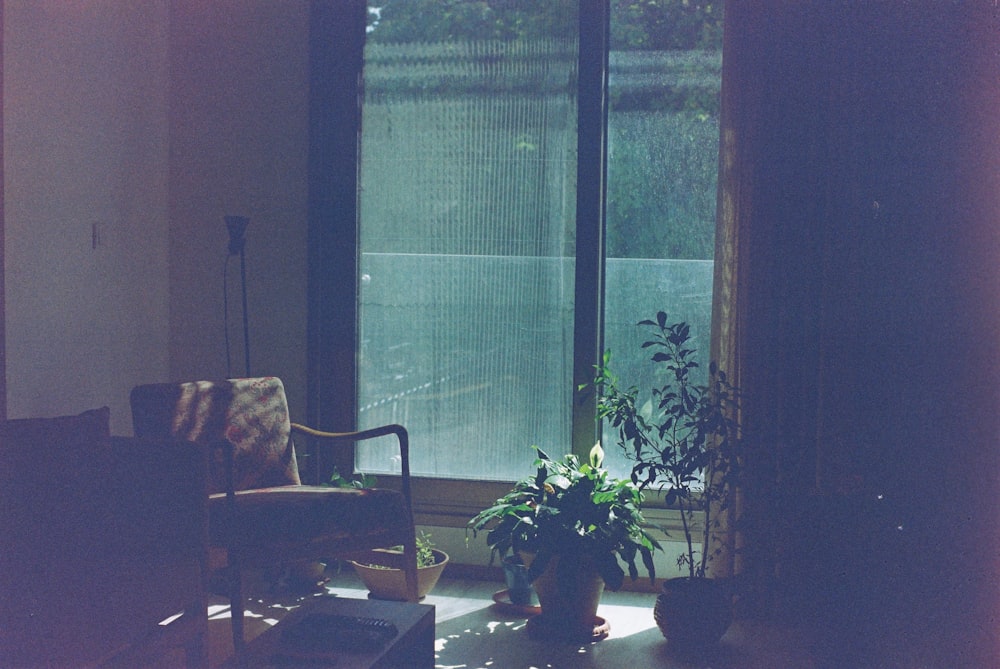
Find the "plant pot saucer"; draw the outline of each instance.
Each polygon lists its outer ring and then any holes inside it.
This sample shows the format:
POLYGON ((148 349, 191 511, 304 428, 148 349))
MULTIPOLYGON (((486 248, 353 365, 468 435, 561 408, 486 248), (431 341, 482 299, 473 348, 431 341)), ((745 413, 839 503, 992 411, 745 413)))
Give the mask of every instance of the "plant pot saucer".
POLYGON ((533 638, 541 640, 549 640, 554 639, 567 642, 584 643, 601 641, 609 635, 610 625, 607 620, 599 616, 595 616, 592 631, 588 634, 586 630, 581 631, 566 628, 561 619, 547 618, 543 611, 538 615, 527 619, 527 631, 533 638))
POLYGON ((536 605, 524 605, 514 604, 511 600, 509 594, 509 590, 505 589, 494 593, 492 597, 497 609, 503 612, 516 615, 533 616, 537 615, 541 613, 541 607, 536 605))

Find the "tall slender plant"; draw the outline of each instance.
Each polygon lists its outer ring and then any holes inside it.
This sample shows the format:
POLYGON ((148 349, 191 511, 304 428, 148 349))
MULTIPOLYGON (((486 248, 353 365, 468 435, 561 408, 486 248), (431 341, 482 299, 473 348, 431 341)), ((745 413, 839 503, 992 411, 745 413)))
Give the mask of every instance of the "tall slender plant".
POLYGON ((690 347, 690 327, 684 322, 669 323, 667 313, 659 311, 655 320, 642 320, 637 326, 653 329, 652 337, 642 344, 642 348, 651 350, 650 360, 656 367, 658 379, 641 405, 636 386, 624 388, 611 368, 611 353, 605 352, 593 383, 598 392, 598 415, 618 431, 618 443, 632 462, 631 480, 643 490, 651 487, 663 491, 666 504, 680 509, 686 549, 678 558, 678 566, 687 569, 690 577, 704 577, 710 560, 722 552, 721 544, 714 542, 712 530, 720 528, 720 513, 730 507, 741 470, 741 437, 738 419, 738 391, 713 361, 710 365, 707 385, 699 385, 691 377, 699 365, 695 360, 695 350, 690 347))

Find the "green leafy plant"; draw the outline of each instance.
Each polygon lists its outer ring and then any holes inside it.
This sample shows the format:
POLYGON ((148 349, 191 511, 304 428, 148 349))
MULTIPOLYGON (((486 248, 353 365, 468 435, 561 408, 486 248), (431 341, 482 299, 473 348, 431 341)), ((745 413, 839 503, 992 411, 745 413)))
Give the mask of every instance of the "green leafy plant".
MULTIPOLYGON (((430 535, 422 530, 416 538, 417 558, 418 568, 428 567, 436 563, 437 560, 433 551, 434 544, 430 539, 430 535)), ((402 551, 403 547, 399 546, 399 550, 402 551)))
MULTIPOLYGON (((602 467, 603 451, 598 443, 591 451, 589 462, 581 463, 575 455, 566 455, 560 460, 553 459, 536 447, 535 474, 517 482, 512 490, 468 522, 473 534, 487 530, 487 542, 491 549, 491 562, 498 554, 502 557, 512 552, 522 551, 535 554, 528 571, 532 581, 541 574, 555 555, 589 556, 609 589, 618 590, 624 582, 625 566, 632 581, 638 577, 636 559, 640 556, 652 582, 655 577, 652 551, 660 549, 659 543, 646 532, 641 511, 642 493, 631 480, 614 478, 602 467)), ((560 560, 557 566, 557 579, 563 582, 571 577, 571 560, 560 560)))
POLYGON ((719 514, 730 507, 742 469, 742 437, 738 417, 738 391, 714 362, 710 364, 708 384, 698 385, 691 377, 698 364, 694 359, 695 350, 689 346, 690 328, 685 322, 669 323, 667 313, 660 311, 654 320, 642 320, 637 326, 652 328, 653 334, 641 347, 652 351, 650 359, 660 374, 662 385, 655 385, 641 404, 638 390, 634 385, 624 389, 610 367, 611 353, 606 351, 593 384, 598 390, 598 416, 617 430, 619 445, 633 463, 630 479, 642 490, 652 487, 663 492, 666 504, 680 509, 687 550, 678 557, 678 566, 687 568, 690 577, 705 577, 708 563, 723 550, 711 532, 720 527, 719 514))
POLYGON ((375 487, 377 478, 372 475, 361 473, 354 474, 349 479, 345 477, 334 467, 328 485, 335 487, 361 489, 375 487))

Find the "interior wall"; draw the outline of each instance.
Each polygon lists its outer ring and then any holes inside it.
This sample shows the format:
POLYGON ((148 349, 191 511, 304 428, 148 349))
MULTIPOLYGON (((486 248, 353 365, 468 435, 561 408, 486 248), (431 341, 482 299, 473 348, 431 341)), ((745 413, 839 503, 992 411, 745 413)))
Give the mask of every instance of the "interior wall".
MULTIPOLYGON (((285 379, 294 413, 305 408, 307 77, 308 4, 294 1, 234 0, 207 3, 184 0, 95 0, 85 3, 24 0, 4 0, 4 197, 6 203, 4 268, 8 414, 11 418, 75 413, 94 406, 110 405, 114 433, 130 434, 129 390, 138 383, 226 376, 223 316, 223 271, 229 242, 222 216, 234 213, 250 217, 246 248, 252 374, 277 374, 285 379)), ((229 262, 232 375, 244 374, 238 262, 229 262)))
POLYGON ((103 404, 111 406, 113 429, 119 434, 129 432, 128 391, 136 380, 165 376, 168 362, 167 255, 167 1, 132 3, 110 0, 76 3, 5 0, 4 5, 4 161, 7 396, 10 418, 72 413, 103 404))
POLYGON ((235 256, 228 265, 231 366, 226 361, 223 277, 229 239, 222 217, 232 214, 250 217, 245 246, 252 375, 276 375, 284 379, 293 415, 305 412, 306 325, 306 248, 308 117, 308 2, 225 0, 208 3, 197 0, 175 0, 170 3, 170 74, 169 91, 170 145, 169 182, 170 378, 176 380, 245 375, 239 265, 235 256))

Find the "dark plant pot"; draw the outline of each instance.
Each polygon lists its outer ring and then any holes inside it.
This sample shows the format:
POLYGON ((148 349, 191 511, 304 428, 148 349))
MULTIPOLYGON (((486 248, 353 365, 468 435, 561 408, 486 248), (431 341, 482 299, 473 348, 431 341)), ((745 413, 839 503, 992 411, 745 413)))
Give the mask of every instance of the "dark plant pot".
POLYGON ((698 654, 707 652, 716 646, 732 622, 732 599, 727 585, 714 579, 702 578, 673 578, 664 582, 654 608, 654 618, 670 648, 686 654, 698 654))
POLYGON ((532 606, 535 595, 534 589, 528 575, 528 570, 519 557, 515 556, 508 556, 503 559, 503 569, 509 598, 511 603, 518 606, 532 606))

